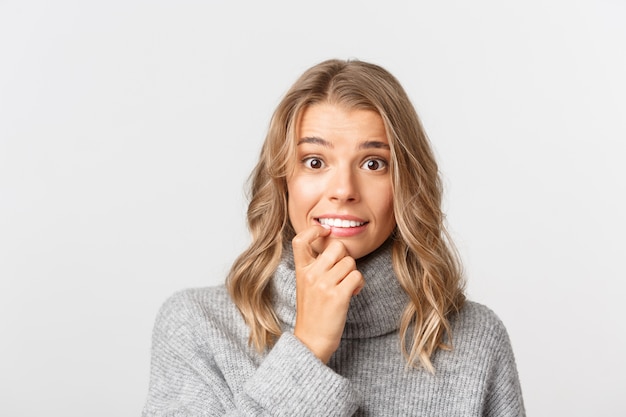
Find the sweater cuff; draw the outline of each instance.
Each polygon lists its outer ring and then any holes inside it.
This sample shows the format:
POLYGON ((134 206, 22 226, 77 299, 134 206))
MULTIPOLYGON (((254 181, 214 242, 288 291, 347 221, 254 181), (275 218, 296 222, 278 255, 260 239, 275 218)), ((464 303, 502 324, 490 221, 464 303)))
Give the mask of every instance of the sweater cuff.
POLYGON ((284 332, 255 373, 244 385, 244 392, 272 415, 283 416, 317 415, 322 416, 350 416, 357 410, 359 401, 357 393, 353 390, 349 381, 332 370, 323 363, 291 333, 284 332))

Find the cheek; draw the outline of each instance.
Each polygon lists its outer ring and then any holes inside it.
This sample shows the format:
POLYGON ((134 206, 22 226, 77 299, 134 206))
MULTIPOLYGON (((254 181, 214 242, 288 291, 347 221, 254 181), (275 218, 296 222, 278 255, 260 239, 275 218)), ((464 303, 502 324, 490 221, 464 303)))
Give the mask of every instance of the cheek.
POLYGON ((376 205, 374 209, 379 219, 384 220, 393 220, 394 212, 393 192, 390 184, 384 184, 376 188, 372 187, 369 196, 370 201, 376 205))
POLYGON ((312 179, 305 176, 297 177, 292 179, 287 183, 288 195, 288 203, 296 207, 305 208, 309 209, 320 201, 324 192, 326 185, 324 182, 318 179, 312 179))
POLYGON ((385 234, 389 235, 392 232, 396 225, 395 217, 393 208, 393 204, 391 201, 385 208, 383 211, 384 215, 385 234))
POLYGON ((396 222, 394 212, 394 204, 393 195, 391 190, 379 190, 382 192, 378 195, 379 199, 379 204, 377 208, 378 213, 377 214, 380 221, 380 228, 379 232, 387 237, 391 234, 396 226, 396 222))
POLYGON ((296 179, 292 179, 287 183, 288 195, 288 213, 290 221, 296 233, 298 233, 306 227, 307 221, 307 214, 310 210, 310 204, 311 198, 308 194, 306 186, 296 179))
POLYGON ((388 198, 387 202, 386 207, 387 216, 391 219, 393 219, 393 223, 395 224, 394 210, 393 197, 393 196, 390 192, 388 198))

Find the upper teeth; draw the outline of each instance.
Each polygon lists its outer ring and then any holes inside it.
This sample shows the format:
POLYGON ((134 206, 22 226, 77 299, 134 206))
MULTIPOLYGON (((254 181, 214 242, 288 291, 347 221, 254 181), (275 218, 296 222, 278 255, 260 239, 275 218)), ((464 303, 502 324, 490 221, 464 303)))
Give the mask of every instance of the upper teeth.
POLYGON ((359 222, 351 220, 345 220, 334 218, 320 218, 319 221, 320 224, 335 227, 339 227, 344 228, 362 226, 366 222, 359 222))

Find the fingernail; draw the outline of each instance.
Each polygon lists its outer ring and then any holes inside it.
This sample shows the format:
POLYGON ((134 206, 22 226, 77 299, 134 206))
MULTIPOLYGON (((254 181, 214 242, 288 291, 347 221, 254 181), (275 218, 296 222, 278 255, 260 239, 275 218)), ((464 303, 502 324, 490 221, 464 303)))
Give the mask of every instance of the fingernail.
POLYGON ((321 226, 325 229, 329 230, 330 228, 331 230, 331 226, 326 224, 322 224, 321 226))

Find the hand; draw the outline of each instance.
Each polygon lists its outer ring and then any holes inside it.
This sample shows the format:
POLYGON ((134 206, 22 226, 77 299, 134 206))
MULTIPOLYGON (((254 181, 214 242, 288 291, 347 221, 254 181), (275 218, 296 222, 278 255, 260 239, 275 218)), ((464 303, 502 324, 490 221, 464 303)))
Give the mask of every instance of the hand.
POLYGON ((348 253, 344 245, 340 241, 332 239, 320 255, 313 250, 313 241, 327 237, 331 230, 315 225, 299 233, 292 241, 296 274, 296 321, 294 335, 303 343, 322 361, 326 364, 339 345, 344 328, 351 297, 359 293, 365 284, 362 274, 356 269, 356 262, 348 253))

